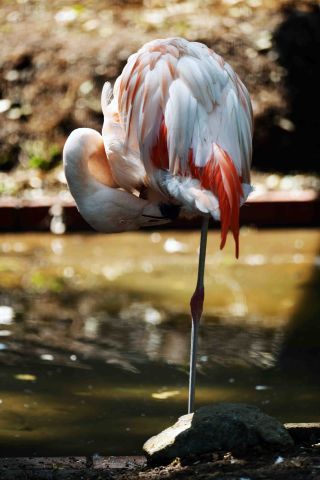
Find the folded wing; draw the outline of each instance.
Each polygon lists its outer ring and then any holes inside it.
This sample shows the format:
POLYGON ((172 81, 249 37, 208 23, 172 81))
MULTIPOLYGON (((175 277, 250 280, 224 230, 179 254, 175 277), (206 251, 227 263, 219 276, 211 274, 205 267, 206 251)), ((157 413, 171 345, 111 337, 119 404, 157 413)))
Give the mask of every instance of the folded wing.
MULTIPOLYGON (((219 56, 203 44, 178 38, 151 41, 130 58, 114 87, 114 100, 105 109, 105 124, 112 116, 111 129, 118 142, 117 147, 118 157, 125 159, 127 155, 135 165, 136 181, 148 185, 184 205, 187 210, 210 213, 216 218, 221 218, 222 230, 221 249, 224 245, 229 228, 233 233, 238 251, 239 207, 245 201, 250 190, 250 172, 252 141, 252 112, 250 98, 246 88, 231 67, 219 56)), ((111 138, 107 142, 107 149, 117 142, 111 138)))

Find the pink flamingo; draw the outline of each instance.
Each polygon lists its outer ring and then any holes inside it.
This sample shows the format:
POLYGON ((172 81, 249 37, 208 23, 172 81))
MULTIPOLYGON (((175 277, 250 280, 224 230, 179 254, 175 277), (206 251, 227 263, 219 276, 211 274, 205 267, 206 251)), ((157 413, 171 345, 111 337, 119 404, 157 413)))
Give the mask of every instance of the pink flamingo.
POLYGON ((188 412, 192 412, 194 406, 197 340, 204 299, 204 273, 208 224, 210 216, 221 221, 221 250, 224 246, 230 229, 234 237, 236 258, 239 253, 239 210, 251 191, 250 172, 252 141, 252 109, 248 91, 230 65, 206 45, 196 42, 188 42, 180 37, 150 41, 129 58, 112 91, 110 84, 105 84, 102 93, 102 107, 104 118, 102 136, 95 130, 83 128, 73 131, 66 142, 63 155, 65 172, 69 187, 81 214, 94 229, 103 232, 120 232, 150 225, 161 225, 180 215, 203 215, 200 245, 197 285, 190 302, 192 320, 188 412))

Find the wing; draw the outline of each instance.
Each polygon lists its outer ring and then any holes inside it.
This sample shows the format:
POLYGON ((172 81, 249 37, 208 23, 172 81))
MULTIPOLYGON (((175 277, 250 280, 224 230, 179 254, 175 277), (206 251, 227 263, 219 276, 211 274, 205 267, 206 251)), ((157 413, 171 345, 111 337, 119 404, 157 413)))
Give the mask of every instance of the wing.
POLYGON ((116 98, 112 99, 112 89, 110 83, 105 83, 102 92, 101 99, 102 109, 104 116, 104 122, 102 131, 102 135, 109 165, 115 182, 121 187, 128 191, 140 190, 146 176, 146 172, 143 163, 141 162, 140 155, 138 148, 132 146, 128 146, 126 140, 125 131, 121 123, 116 98))
POLYGON ((239 207, 249 193, 252 134, 252 113, 249 95, 245 87, 233 70, 223 59, 203 44, 178 38, 151 41, 130 58, 115 86, 114 97, 119 115, 119 124, 123 133, 124 148, 139 153, 149 184, 174 198, 191 210, 212 213, 216 218, 221 212, 222 236, 221 248, 225 243, 228 230, 232 229, 237 245, 239 226, 239 207))

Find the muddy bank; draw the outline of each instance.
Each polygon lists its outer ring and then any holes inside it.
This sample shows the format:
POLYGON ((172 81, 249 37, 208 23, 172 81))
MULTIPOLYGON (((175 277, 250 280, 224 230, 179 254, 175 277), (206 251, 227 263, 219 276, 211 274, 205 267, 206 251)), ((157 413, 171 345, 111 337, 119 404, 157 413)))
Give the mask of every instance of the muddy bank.
POLYGON ((175 3, 163 1, 133 2, 105 2, 101 0, 76 3, 58 0, 41 2, 30 0, 22 0, 15 4, 3 2, 0 8, 0 35, 2 48, 0 54, 0 169, 10 172, 11 184, 2 179, 0 190, 2 194, 17 194, 11 180, 27 171, 22 183, 25 189, 46 188, 47 172, 54 170, 56 189, 64 188, 60 170, 61 152, 67 134, 76 127, 83 126, 101 129, 100 94, 104 81, 113 82, 120 73, 128 56, 146 41, 159 37, 178 35, 205 42, 223 56, 236 70, 247 85, 252 96, 255 117, 254 166, 261 170, 293 171, 317 171, 316 165, 320 155, 318 107, 320 103, 319 84, 319 38, 320 10, 314 1, 293 2, 268 0, 208 1, 200 8, 196 1, 175 3))

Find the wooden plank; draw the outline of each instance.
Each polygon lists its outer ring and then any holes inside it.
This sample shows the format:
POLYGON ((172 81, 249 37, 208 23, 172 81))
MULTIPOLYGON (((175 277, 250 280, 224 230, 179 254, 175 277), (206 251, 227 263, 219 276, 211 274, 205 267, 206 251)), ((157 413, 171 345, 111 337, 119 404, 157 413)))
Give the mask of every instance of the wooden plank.
MULTIPOLYGON (((261 194, 254 194, 240 210, 240 224, 261 227, 314 227, 320 225, 320 199, 318 194, 312 190, 287 192, 268 192, 261 194)), ((55 211, 61 211, 66 230, 71 232, 80 231, 93 231, 81 216, 73 201, 66 202, 57 197, 29 201, 10 198, 0 198, 0 232, 43 231, 49 231, 52 226, 52 219, 55 215, 55 211)), ((199 227, 201 222, 199 218, 189 220, 181 219, 164 226, 160 229, 169 229, 182 228, 190 229, 199 227)), ((218 222, 211 221, 211 225, 218 228, 218 222)))
POLYGON ((34 471, 39 470, 58 470, 64 468, 64 469, 75 470, 93 469, 97 470, 102 469, 130 469, 138 466, 142 466, 146 464, 146 458, 143 456, 108 456, 104 457, 97 455, 87 457, 83 456, 55 457, 20 457, 0 458, 0 471, 5 470, 17 470, 21 469, 34 471))
POLYGON ((0 476, 1 480, 45 480, 102 479, 106 480, 113 479, 117 471, 129 471, 133 469, 140 468, 146 464, 146 458, 143 456, 118 456, 100 457, 96 455, 92 457, 38 457, 0 458, 0 476))

